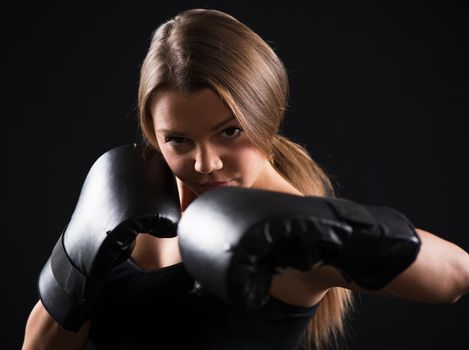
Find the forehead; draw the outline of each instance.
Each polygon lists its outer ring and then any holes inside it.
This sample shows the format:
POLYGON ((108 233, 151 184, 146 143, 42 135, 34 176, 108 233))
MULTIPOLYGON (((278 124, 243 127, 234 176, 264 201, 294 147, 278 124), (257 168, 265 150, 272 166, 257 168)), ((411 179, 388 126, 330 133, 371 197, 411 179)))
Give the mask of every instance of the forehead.
POLYGON ((206 127, 210 128, 214 124, 225 119, 232 114, 217 94, 210 89, 204 89, 191 94, 182 94, 172 90, 166 90, 156 93, 152 100, 151 107, 151 111, 154 124, 157 129, 176 129, 181 130, 193 127, 201 129, 206 127))

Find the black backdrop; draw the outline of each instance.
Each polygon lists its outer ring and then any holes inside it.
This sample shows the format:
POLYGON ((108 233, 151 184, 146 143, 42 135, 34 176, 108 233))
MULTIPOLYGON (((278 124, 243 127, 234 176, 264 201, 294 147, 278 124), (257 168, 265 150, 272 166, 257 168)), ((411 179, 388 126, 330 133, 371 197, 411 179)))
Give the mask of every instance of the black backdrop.
MULTIPOLYGON (((338 195, 366 204, 391 206, 405 213, 416 225, 468 249, 467 218, 467 136, 462 122, 467 115, 468 10, 448 2, 409 6, 380 7, 332 5, 325 7, 292 1, 275 4, 249 1, 187 1, 181 2, 136 1, 114 2, 84 6, 81 2, 20 3, 2 13, 7 17, 3 49, 6 92, 2 113, 7 132, 6 161, 2 167, 7 173, 4 225, 2 257, 3 297, 1 349, 19 348, 28 314, 37 299, 36 282, 38 274, 74 208, 85 175, 96 158, 110 148, 139 140, 136 119, 136 98, 139 68, 148 47, 151 33, 160 23, 183 9, 205 7, 225 10, 252 28, 272 45, 285 63, 290 75, 291 90, 290 107, 283 125, 283 133, 306 147, 333 179, 338 195)), ((347 349, 468 349, 469 299, 466 295, 455 304, 427 304, 361 294, 349 333, 347 349)))

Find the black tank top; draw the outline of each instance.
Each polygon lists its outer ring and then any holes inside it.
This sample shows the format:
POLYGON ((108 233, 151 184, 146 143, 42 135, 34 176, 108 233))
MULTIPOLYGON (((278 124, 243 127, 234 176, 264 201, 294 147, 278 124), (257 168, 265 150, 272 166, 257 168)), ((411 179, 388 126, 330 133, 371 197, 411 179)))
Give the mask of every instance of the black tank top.
POLYGON ((148 271, 138 266, 129 259, 114 269, 106 282, 94 314, 89 337, 97 349, 214 349, 218 350, 231 349, 282 349, 288 350, 299 349, 303 333, 317 306, 305 307, 288 304, 271 296, 261 310, 249 313, 237 310, 207 293, 201 295, 193 292, 194 281, 181 263, 156 270, 148 271))

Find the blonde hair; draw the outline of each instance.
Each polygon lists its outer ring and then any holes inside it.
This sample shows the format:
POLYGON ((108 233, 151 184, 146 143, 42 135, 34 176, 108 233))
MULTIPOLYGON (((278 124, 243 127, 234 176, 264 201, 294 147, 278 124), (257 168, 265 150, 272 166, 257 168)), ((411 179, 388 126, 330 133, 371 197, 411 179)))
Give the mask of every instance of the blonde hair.
MULTIPOLYGON (((305 148, 279 134, 279 128, 287 106, 288 90, 288 77, 285 67, 269 45, 252 30, 228 14, 216 10, 200 9, 192 9, 181 13, 159 26, 153 35, 150 47, 142 66, 138 96, 139 120, 143 138, 147 147, 158 149, 150 107, 152 96, 165 89, 173 89, 181 93, 192 93, 204 88, 209 88, 216 92, 231 111, 251 142, 265 155, 280 174, 305 195, 334 196, 334 191, 330 180, 323 170, 310 156, 305 148)), ((305 333, 305 339, 309 347, 313 343, 318 349, 344 335, 345 316, 352 306, 352 291, 340 288, 331 288, 323 298, 305 333)))

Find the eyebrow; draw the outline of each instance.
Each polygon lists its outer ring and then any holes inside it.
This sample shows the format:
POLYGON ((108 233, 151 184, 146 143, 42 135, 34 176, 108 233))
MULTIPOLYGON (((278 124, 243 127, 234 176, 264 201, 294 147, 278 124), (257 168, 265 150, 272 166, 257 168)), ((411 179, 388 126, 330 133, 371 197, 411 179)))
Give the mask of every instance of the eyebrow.
MULTIPOLYGON (((212 132, 219 129, 221 127, 234 119, 234 115, 230 115, 228 118, 217 124, 210 129, 211 133, 212 132)), ((184 133, 175 130, 163 129, 159 129, 157 130, 160 134, 161 132, 175 134, 179 135, 184 136, 184 133)))

